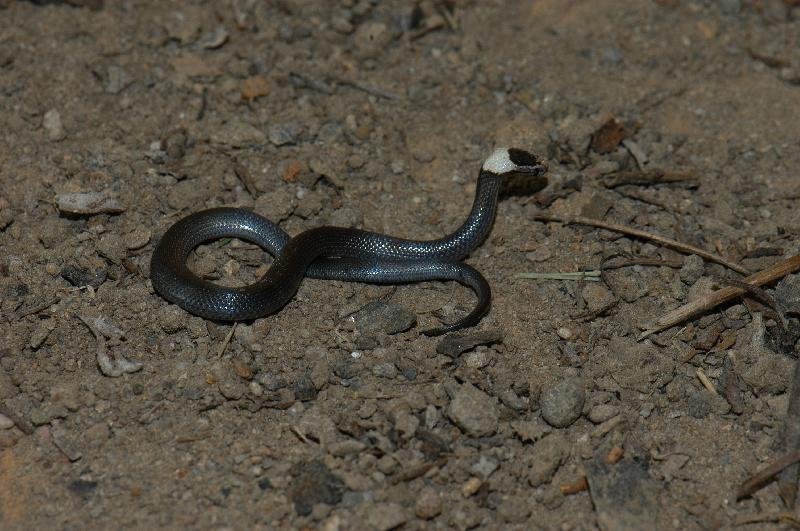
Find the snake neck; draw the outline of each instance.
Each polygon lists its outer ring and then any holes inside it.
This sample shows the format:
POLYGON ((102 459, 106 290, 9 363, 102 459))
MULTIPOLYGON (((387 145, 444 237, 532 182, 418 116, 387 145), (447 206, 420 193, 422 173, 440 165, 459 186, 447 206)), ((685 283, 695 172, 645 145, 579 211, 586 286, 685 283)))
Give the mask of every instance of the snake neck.
POLYGON ((503 177, 488 172, 482 171, 479 176, 472 208, 466 220, 456 231, 441 240, 447 243, 453 259, 461 259, 465 257, 485 240, 491 231, 496 215, 498 195, 503 177))

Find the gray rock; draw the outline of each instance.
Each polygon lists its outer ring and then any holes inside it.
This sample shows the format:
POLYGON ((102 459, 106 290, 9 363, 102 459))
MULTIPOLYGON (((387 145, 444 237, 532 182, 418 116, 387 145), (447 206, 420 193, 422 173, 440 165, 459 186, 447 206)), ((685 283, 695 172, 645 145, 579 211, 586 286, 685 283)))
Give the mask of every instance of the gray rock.
POLYGON ((363 519, 367 529, 378 531, 388 531, 396 528, 407 522, 410 516, 406 510, 401 504, 394 503, 379 502, 381 503, 367 504, 368 506, 363 508, 363 512, 367 512, 363 519))
POLYGON ((383 378, 391 379, 395 378, 398 374, 398 370, 394 363, 386 362, 375 365, 372 369, 372 372, 375 376, 383 378))
POLYGON ((356 327, 362 334, 366 334, 380 332, 388 334, 394 334, 409 330, 417 323, 416 314, 412 312, 403 306, 392 302, 377 300, 369 303, 353 315, 356 327))
POLYGON ((800 274, 793 274, 785 277, 775 286, 775 299, 781 309, 789 313, 800 314, 800 274))
POLYGON ((317 390, 310 376, 306 375, 302 375, 293 383, 292 388, 296 398, 301 401, 306 401, 313 400, 317 395, 317 390))
POLYGON ((543 391, 540 400, 541 414, 545 421, 552 426, 559 428, 567 427, 580 417, 585 400, 585 389, 583 381, 579 378, 573 377, 561 381, 543 391))
POLYGON ((487 455, 481 455, 478 460, 470 467, 470 471, 473 475, 478 476, 485 480, 489 478, 493 472, 497 470, 499 464, 496 460, 486 456, 487 455))
POLYGON ((469 383, 464 383, 455 393, 448 409, 448 415, 451 420, 468 435, 472 437, 479 437, 491 435, 496 432, 498 425, 498 410, 494 399, 469 383))
POLYGON ((550 482, 558 469, 569 456, 569 444, 564 435, 558 431, 541 439, 534 445, 532 453, 535 457, 531 465, 528 475, 528 481, 531 486, 536 487, 550 482))
POLYGON ((263 145, 267 139, 266 135, 260 130, 252 125, 239 120, 234 120, 223 125, 213 130, 210 138, 213 144, 220 144, 232 147, 244 147, 254 145, 263 145))
POLYGON ((285 124, 276 124, 269 127, 268 134, 268 138, 271 143, 276 146, 280 146, 292 144, 296 144, 299 137, 303 129, 298 124, 292 123, 287 123, 285 124))
POLYGON ((325 464, 319 461, 315 461, 308 463, 301 463, 295 467, 294 472, 296 476, 292 481, 289 490, 289 495, 293 502, 298 515, 305 516, 311 514, 314 505, 320 503, 335 505, 342 501, 342 495, 344 484, 342 480, 331 472, 325 464))
POLYGON ((619 408, 610 404, 600 404, 591 408, 588 414, 589 420, 595 424, 599 424, 608 420, 619 414, 619 408))
POLYGON ((438 491, 431 487, 424 487, 420 492, 415 501, 415 513, 417 517, 424 520, 428 520, 433 518, 440 514, 442 510, 442 500, 438 491))
POLYGON ((58 141, 64 139, 66 136, 61 119, 60 113, 56 109, 51 109, 44 114, 42 126, 48 132, 48 138, 52 141, 58 141))
POLYGON ((465 354, 463 358, 465 366, 472 369, 480 369, 488 365, 490 361, 489 355, 486 349, 484 347, 483 349, 472 351, 465 354))
POLYGON ((687 285, 693 285, 703 275, 705 268, 705 264, 702 258, 696 255, 689 255, 684 259, 684 263, 679 272, 680 279, 687 285))
POLYGON ((497 510, 497 514, 500 519, 505 522, 518 524, 526 521, 532 512, 532 505, 527 497, 514 495, 505 496, 497 510))
POLYGON ((788 357, 775 352, 768 347, 765 340, 766 331, 761 313, 754 313, 752 321, 741 334, 734 351, 734 370, 739 377, 759 394, 765 393, 774 394, 784 392, 789 385, 793 374, 795 361, 788 357))
POLYGON ((629 531, 658 528, 657 521, 663 513, 659 500, 659 486, 650 476, 643 461, 625 459, 611 466, 597 459, 584 464, 591 494, 595 508, 599 527, 604 531, 629 531))
POLYGON ((589 282, 582 290, 581 295, 587 306, 588 311, 592 313, 600 313, 614 305, 616 300, 612 292, 598 283, 589 282))
POLYGON ((56 418, 66 418, 67 414, 67 409, 62 405, 47 405, 49 406, 40 407, 33 409, 30 414, 30 420, 33 425, 38 426, 47 424, 56 418))
POLYGON ((85 215, 89 215, 105 213, 122 213, 126 208, 114 196, 109 193, 103 192, 75 192, 71 193, 64 193, 56 195, 56 200, 59 211, 69 214, 85 215))
POLYGON ((522 442, 535 442, 553 431, 548 425, 547 425, 539 421, 513 421, 510 424, 515 433, 522 442))
POLYGON ((170 334, 178 332, 186 328, 187 314, 177 306, 173 305, 169 305, 162 308, 158 313, 157 319, 160 326, 165 333, 170 334))

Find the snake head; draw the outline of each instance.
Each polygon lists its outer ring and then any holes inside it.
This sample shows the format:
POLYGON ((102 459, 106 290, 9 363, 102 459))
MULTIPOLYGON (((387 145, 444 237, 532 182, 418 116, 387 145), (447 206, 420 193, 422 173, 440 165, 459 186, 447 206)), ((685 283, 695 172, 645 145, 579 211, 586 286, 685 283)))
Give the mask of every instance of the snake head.
POLYGON ((494 150, 491 154, 484 162, 482 168, 482 172, 490 173, 498 176, 503 176, 511 174, 520 174, 536 176, 540 176, 544 174, 548 168, 546 163, 541 159, 535 155, 527 151, 517 148, 500 147, 494 150))
POLYGON ((481 169, 481 174, 501 179, 500 196, 525 196, 534 194, 545 187, 549 181, 544 176, 548 169, 547 164, 540 158, 522 149, 505 147, 495 149, 485 161, 481 169))

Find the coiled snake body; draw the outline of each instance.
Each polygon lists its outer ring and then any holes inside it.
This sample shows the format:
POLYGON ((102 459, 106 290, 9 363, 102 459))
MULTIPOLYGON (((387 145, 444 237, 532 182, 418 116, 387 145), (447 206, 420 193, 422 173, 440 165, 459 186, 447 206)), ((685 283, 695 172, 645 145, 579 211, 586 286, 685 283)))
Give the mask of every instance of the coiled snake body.
POLYGON ((484 240, 490 231, 495 217, 499 189, 505 178, 512 174, 542 175, 547 168, 538 158, 525 151, 512 148, 501 148, 494 151, 481 168, 471 213, 460 228, 446 237, 429 241, 409 240, 357 229, 325 226, 308 230, 292 237, 271 221, 250 211, 236 208, 215 208, 191 214, 172 225, 157 244, 151 260, 150 275, 155 290, 165 298, 192 313, 206 318, 225 321, 255 319, 278 311, 293 297, 304 277, 374 283, 402 283, 435 280, 455 280, 471 288, 479 298, 476 306, 468 315, 454 323, 423 332, 428 335, 437 335, 475 325, 490 309, 491 292, 488 283, 478 271, 461 261, 484 240), (204 242, 225 237, 234 237, 253 242, 275 257, 268 271, 254 284, 233 288, 220 286, 197 276, 186 265, 187 258, 193 249, 204 242))

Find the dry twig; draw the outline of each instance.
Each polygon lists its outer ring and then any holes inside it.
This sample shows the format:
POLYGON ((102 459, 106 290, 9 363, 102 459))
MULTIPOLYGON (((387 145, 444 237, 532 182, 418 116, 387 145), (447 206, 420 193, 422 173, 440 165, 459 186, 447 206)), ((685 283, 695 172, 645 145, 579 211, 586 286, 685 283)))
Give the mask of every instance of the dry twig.
POLYGON ((784 469, 796 463, 800 462, 800 450, 796 450, 783 456, 753 475, 741 485, 737 491, 736 497, 737 501, 749 496, 767 483, 784 469))
MULTIPOLYGON (((701 298, 686 304, 668 313, 659 319, 640 336, 639 340, 680 323, 689 318, 715 307, 748 292, 746 290, 738 287, 728 286, 712 292, 701 298)), ((779 279, 800 269, 800 255, 796 255, 747 277, 741 281, 754 286, 760 286, 779 279)))
POLYGON ((673 249, 690 254, 694 254, 708 260, 722 265, 734 271, 744 274, 750 273, 747 269, 718 255, 706 251, 700 248, 645 231, 618 224, 605 222, 600 220, 578 216, 571 218, 563 218, 546 215, 538 215, 534 218, 539 221, 552 222, 558 222, 570 224, 578 224, 592 226, 637 237, 654 241, 660 244, 673 249))

